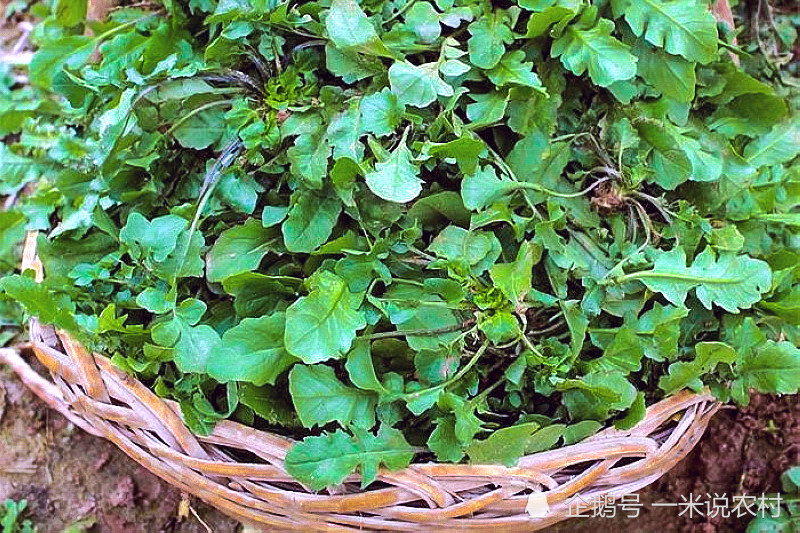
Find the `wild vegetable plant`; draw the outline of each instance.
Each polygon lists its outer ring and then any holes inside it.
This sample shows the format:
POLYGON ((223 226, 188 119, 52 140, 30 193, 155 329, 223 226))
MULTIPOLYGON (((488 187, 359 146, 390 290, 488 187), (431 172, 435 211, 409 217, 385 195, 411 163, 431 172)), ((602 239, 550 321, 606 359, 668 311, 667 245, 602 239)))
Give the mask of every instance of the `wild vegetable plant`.
MULTIPOLYGON (((709 389, 720 399, 747 403, 751 391, 794 394, 800 385, 800 224, 796 71, 768 50, 761 32, 753 45, 716 22, 705 0, 523 0, 493 3, 483 0, 319 0, 173 0, 113 9, 104 21, 87 21, 85 0, 57 0, 34 34, 38 49, 29 67, 30 87, 10 87, 0 117, 3 194, 19 196, 17 207, 1 214, 5 239, 11 243, 26 229, 39 229, 38 250, 47 275, 39 285, 28 271, 0 280, 3 292, 43 322, 65 329, 180 406, 187 424, 202 434, 226 417, 299 439, 285 460, 289 472, 314 490, 337 484, 357 470, 368 485, 381 465, 401 469, 413 459, 514 465, 521 455, 579 441, 608 423, 627 429, 643 418, 646 405, 682 389, 709 389)), ((769 34, 777 51, 794 23, 777 13, 779 35, 769 34)))

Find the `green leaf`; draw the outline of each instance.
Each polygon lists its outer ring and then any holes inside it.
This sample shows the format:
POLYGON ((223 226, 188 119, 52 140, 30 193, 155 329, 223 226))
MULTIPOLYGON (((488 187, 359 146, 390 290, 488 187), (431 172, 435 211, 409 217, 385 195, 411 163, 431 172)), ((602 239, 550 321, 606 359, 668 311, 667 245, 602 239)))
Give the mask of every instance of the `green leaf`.
POLYGON ((758 306, 770 311, 788 323, 796 326, 800 324, 800 286, 795 285, 790 292, 776 300, 761 302, 758 306))
POLYGON ((509 99, 509 91, 494 91, 482 94, 470 94, 470 98, 475 102, 467 106, 467 117, 473 122, 470 126, 474 129, 480 127, 490 125, 502 120, 505 114, 509 99))
POLYGON ((667 395, 686 387, 689 387, 696 391, 701 391, 703 384, 701 380, 702 375, 713 371, 718 363, 724 363, 733 364, 737 357, 736 351, 729 345, 719 342, 700 342, 695 346, 696 356, 692 362, 679 362, 671 364, 667 375, 662 376, 659 380, 659 386, 667 395))
POLYGON ((281 229, 287 250, 294 253, 310 253, 316 250, 328 240, 338 220, 342 205, 338 198, 327 195, 321 195, 313 191, 304 190, 296 193, 293 198, 294 202, 289 211, 287 219, 283 222, 281 229))
POLYGON ((143 255, 150 256, 154 261, 163 262, 175 249, 179 237, 188 225, 187 219, 174 215, 167 215, 148 221, 144 216, 137 212, 131 212, 124 227, 120 231, 119 237, 121 242, 127 245, 129 253, 136 259, 143 255))
POLYGON ((633 53, 638 57, 637 70, 639 76, 665 96, 679 102, 690 102, 694 99, 696 82, 694 64, 680 57, 655 49, 643 43, 634 46, 633 53))
POLYGON ((205 303, 196 299, 190 298, 181 302, 175 310, 174 316, 171 320, 159 323, 152 327, 151 333, 153 341, 160 346, 174 349, 174 360, 180 371, 186 373, 206 373, 208 360, 221 341, 219 334, 211 327, 204 324, 198 325, 207 308, 205 303))
POLYGON ((411 153, 405 145, 405 134, 398 145, 386 161, 377 163, 374 170, 366 174, 365 181, 372 192, 384 200, 400 203, 406 203, 417 197, 422 190, 422 181, 418 176, 418 170, 411 162, 411 153))
POLYGON ((752 350, 747 350, 740 352, 735 365, 735 372, 738 376, 732 385, 735 399, 741 403, 747 403, 750 388, 762 393, 771 394, 796 394, 800 388, 800 349, 787 341, 777 342, 770 340, 752 350))
POLYGON ((691 177, 693 167, 692 162, 682 148, 678 138, 663 124, 654 120, 637 120, 634 124, 640 136, 655 149, 652 156, 657 183, 670 191, 691 177))
POLYGON ((378 136, 385 136, 394 133, 400 124, 403 111, 403 107, 399 104, 397 95, 391 92, 387 87, 381 91, 365 96, 360 100, 359 107, 362 122, 365 130, 378 136))
POLYGON ((496 263, 490 269, 489 274, 495 286, 515 305, 523 300, 524 296, 532 289, 533 267, 541 258, 542 250, 539 245, 530 242, 521 246, 515 261, 511 263, 496 263))
POLYGON ((209 252, 206 258, 207 277, 209 281, 218 282, 235 275, 257 269, 264 256, 275 248, 275 244, 277 239, 275 231, 263 227, 260 221, 251 218, 242 224, 223 231, 209 252))
POLYGON ((491 232, 479 231, 470 231, 451 225, 442 230, 433 241, 428 249, 435 254, 448 260, 463 264, 474 275, 480 275, 493 265, 501 253, 500 244, 495 235, 491 232))
POLYGON ((443 158, 455 158, 459 168, 464 174, 471 174, 475 172, 481 155, 485 152, 486 148, 485 144, 481 140, 471 137, 464 136, 446 143, 432 144, 427 147, 427 152, 431 155, 443 158))
POLYGON ((407 62, 396 62, 390 68, 388 73, 391 90, 400 104, 423 108, 434 102, 438 96, 450 97, 454 94, 453 88, 439 77, 438 65, 434 63, 426 63, 418 66, 407 62))
POLYGON ((306 363, 314 363, 333 358, 342 358, 349 350, 357 330, 364 328, 367 322, 358 310, 361 297, 350 292, 341 278, 327 271, 321 271, 310 280, 309 285, 311 291, 308 295, 297 300, 286 311, 286 323, 285 344, 288 352, 306 363))
POLYGON ((297 360, 284 349, 285 313, 275 313, 274 315, 257 318, 246 318, 223 334, 221 343, 211 354, 208 361, 208 374, 219 382, 236 381, 247 381, 259 386, 269 383, 274 384, 277 377, 297 360))
POLYGON ((420 381, 432 384, 438 384, 443 382, 454 375, 457 371, 459 366, 460 354, 453 354, 445 351, 419 350, 414 358, 414 365, 420 381))
MULTIPOLYGON (((446 328, 457 326, 460 322, 450 309, 446 307, 439 296, 413 285, 393 284, 384 295, 385 299, 382 303, 386 313, 399 332, 446 328)), ((407 335, 406 340, 409 346, 415 350, 438 350, 441 344, 453 342, 460 334, 456 331, 435 335, 407 335)))
POLYGON ((539 424, 533 423, 529 423, 500 429, 492 433, 486 440, 476 441, 469 445, 466 450, 472 464, 501 464, 507 467, 515 467, 518 461, 525 453, 531 435, 539 429, 539 424))
POLYGON ((563 35, 554 41, 551 50, 551 57, 560 57, 561 61, 566 68, 576 75, 580 75, 588 70, 589 75, 594 83, 603 87, 607 87, 615 82, 630 79, 636 75, 636 57, 631 54, 628 47, 610 35, 614 28, 614 22, 602 18, 595 27, 588 30, 580 30, 573 26, 568 26, 563 35))
POLYGON ((467 27, 471 37, 467 42, 471 63, 479 68, 490 69, 496 66, 501 60, 505 52, 505 44, 513 43, 513 35, 511 30, 506 24, 507 16, 501 12, 496 11, 473 22, 467 27))
POLYGON ((259 317, 266 314, 271 314, 278 306, 295 297, 295 291, 275 277, 253 272, 244 272, 233 276, 226 277, 222 282, 225 292, 234 296, 234 308, 239 317, 259 317))
POLYGON ((563 437, 564 445, 568 446, 582 441, 588 437, 598 432, 604 425, 592 420, 585 420, 574 424, 568 425, 564 430, 563 437))
POLYGON ((800 493, 800 466, 793 466, 784 472, 781 476, 781 487, 783 492, 788 493, 800 493))
POLYGON ((653 45, 664 48, 669 53, 681 56, 692 62, 709 63, 717 58, 717 36, 716 22, 712 14, 705 4, 694 0, 611 0, 615 18, 623 15, 636 36, 642 36, 653 45))
POLYGON ((583 348, 589 319, 580 307, 580 302, 577 300, 561 300, 559 303, 570 331, 573 359, 577 359, 583 348))
POLYGON ((475 414, 476 407, 475 402, 467 401, 457 395, 450 393, 443 393, 438 402, 438 406, 443 410, 452 412, 455 418, 454 436, 462 444, 466 445, 472 442, 475 435, 483 429, 483 423, 475 414))
POLYGON ((445 462, 459 462, 464 456, 463 446, 456 437, 455 432, 455 419, 450 416, 436 419, 436 428, 432 432, 426 444, 431 451, 435 453, 438 461, 445 462))
POLYGON ((265 228, 269 228, 282 222, 288 214, 289 208, 285 206, 265 206, 262 212, 262 226, 265 228))
POLYGON ((82 23, 85 19, 87 11, 87 0, 58 0, 55 4, 54 14, 59 25, 67 28, 82 23))
POLYGON ((478 327, 486 336, 488 340, 495 344, 502 344, 510 341, 519 338, 521 332, 517 318, 510 311, 499 311, 489 315, 483 315, 478 322, 478 327))
POLYGON ((488 165, 463 178, 461 185, 461 194, 463 199, 464 205, 467 209, 478 211, 483 209, 496 202, 519 188, 519 184, 502 176, 498 178, 496 173, 493 167, 488 165))
POLYGON ((605 420, 609 415, 611 411, 621 411, 629 408, 633 403, 637 394, 636 388, 629 382, 621 372, 600 370, 587 373, 580 382, 570 382, 567 386, 578 387, 567 390, 563 393, 563 401, 572 420, 605 420))
POLYGON ((639 391, 632 405, 624 416, 614 421, 614 428, 621 430, 627 430, 632 428, 646 417, 645 393, 639 391))
POLYGON ((341 484, 348 475, 360 468, 362 479, 362 487, 369 485, 377 477, 378 469, 382 464, 390 470, 399 470, 409 465, 414 455, 414 450, 407 442, 400 431, 383 425, 376 436, 368 433, 358 433, 353 437, 340 430, 331 434, 327 433, 317 437, 307 437, 301 442, 294 445, 286 455, 285 462, 287 470, 290 474, 313 490, 319 490, 341 484))
POLYGON ((780 164, 791 160, 800 153, 800 123, 795 119, 775 125, 768 133, 749 143, 745 148, 743 156, 753 167, 759 167, 780 164))
POLYGON ((524 0, 519 4, 527 9, 531 9, 538 12, 532 14, 527 25, 527 32, 526 37, 531 38, 538 37, 545 34, 551 26, 555 25, 554 32, 560 34, 557 30, 567 23, 577 15, 583 6, 582 0, 560 0, 541 2, 526 2, 524 0))
POLYGON ((179 122, 178 126, 172 129, 172 133, 180 144, 186 148, 191 148, 197 150, 201 150, 207 148, 217 142, 221 137, 224 131, 225 121, 224 119, 225 111, 218 107, 213 107, 197 112, 193 111, 179 122))
POLYGON ((380 39, 375 29, 358 3, 353 0, 333 0, 328 14, 325 20, 325 24, 328 34, 335 45, 342 50, 360 52, 366 54, 390 57, 390 54, 380 39))
POLYGON ((689 290, 696 287, 696 295, 704 306, 709 309, 715 304, 730 312, 736 313, 740 309, 748 308, 761 299, 761 294, 769 290, 771 283, 771 271, 767 263, 744 255, 722 254, 717 258, 711 248, 706 248, 695 260, 691 267, 686 268, 686 257, 682 247, 677 247, 668 252, 660 252, 657 256, 652 270, 638 272, 621 277, 618 281, 637 279, 641 281, 650 289, 662 293, 673 305, 682 306, 689 290))
POLYGON ((73 333, 79 332, 79 327, 75 320, 75 304, 65 295, 50 290, 44 284, 36 282, 33 278, 26 275, 11 275, 0 279, 0 289, 9 297, 23 306, 30 315, 35 316, 44 324, 51 324, 73 333))
POLYGON ((552 424, 536 431, 528 440, 525 453, 530 454, 548 450, 554 447, 558 441, 564 434, 566 427, 564 424, 552 424))
POLYGON ((297 364, 293 367, 289 374, 289 389, 295 409, 301 422, 305 427, 310 428, 316 425, 323 426, 330 422, 338 422, 346 427, 352 425, 366 429, 371 428, 375 423, 375 395, 345 385, 336 378, 333 368, 323 365, 313 365, 309 366, 297 364))
POLYGON ((175 305, 175 292, 169 295, 162 289, 149 287, 137 296, 136 301, 137 305, 155 314, 163 314, 173 309, 175 305))
POLYGON ((545 92, 538 76, 533 71, 533 62, 524 63, 525 53, 521 50, 517 50, 512 52, 507 53, 497 65, 487 72, 489 79, 497 86, 512 84, 530 87, 545 92))
MULTIPOLYGON (((326 130, 322 125, 318 115, 312 114, 297 118, 299 135, 293 144, 286 152, 291 164, 291 171, 293 175, 300 176, 312 189, 320 189, 327 173, 328 159, 331 153, 331 147, 325 140, 326 130)), ((293 115, 284 125, 285 126, 297 115, 293 115)), ((285 132, 283 136, 289 136, 285 132)))
POLYGON ((414 32, 422 43, 433 43, 438 39, 441 33, 441 28, 439 20, 439 14, 429 2, 418 1, 412 5, 405 16, 406 26, 414 32))
POLYGON ((32 58, 29 67, 30 78, 32 83, 45 89, 52 90, 54 77, 66 66, 72 69, 76 69, 85 63, 90 57, 94 51, 94 46, 97 41, 89 36, 81 35, 68 35, 57 39, 49 40, 42 44, 32 58))
POLYGON ((363 390, 375 392, 381 395, 388 394, 387 389, 381 384, 376 375, 370 349, 370 345, 369 341, 363 340, 357 340, 348 354, 345 366, 351 382, 359 388, 363 390))

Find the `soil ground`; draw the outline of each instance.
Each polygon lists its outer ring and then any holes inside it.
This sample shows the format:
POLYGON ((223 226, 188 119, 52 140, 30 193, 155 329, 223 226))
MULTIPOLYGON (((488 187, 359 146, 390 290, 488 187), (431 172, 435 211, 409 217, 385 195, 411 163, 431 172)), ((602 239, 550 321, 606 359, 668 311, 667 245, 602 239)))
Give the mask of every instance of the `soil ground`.
MULTIPOLYGON (((109 443, 75 428, 56 412, 50 410, 26 389, 9 371, 0 369, 0 498, 26 499, 29 503, 27 515, 42 533, 57 533, 76 523, 88 526, 78 530, 93 533, 153 533, 162 532, 203 533, 207 532, 232 533, 242 531, 241 525, 198 501, 186 497, 142 468, 109 443), (188 516, 181 516, 180 509, 189 503, 188 516)), ((677 503, 692 493, 695 497, 771 493, 780 489, 779 475, 790 466, 800 464, 800 400, 797 395, 783 397, 755 396, 747 409, 723 409, 714 418, 703 440, 687 458, 663 478, 639 493, 640 516, 630 519, 621 512, 614 518, 577 518, 549 529, 558 533, 594 531, 683 533, 742 532, 749 518, 689 517, 684 507, 652 505, 656 503, 677 503)))

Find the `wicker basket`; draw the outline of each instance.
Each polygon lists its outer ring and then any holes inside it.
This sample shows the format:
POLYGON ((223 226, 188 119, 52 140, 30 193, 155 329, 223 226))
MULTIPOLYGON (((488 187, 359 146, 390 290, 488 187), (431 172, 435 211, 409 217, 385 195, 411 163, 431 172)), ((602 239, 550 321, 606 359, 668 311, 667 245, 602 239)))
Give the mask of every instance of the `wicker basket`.
MULTIPOLYGON (((351 476, 340 486, 323 493, 310 492, 287 474, 282 462, 292 440, 228 421, 219 422, 210 436, 196 436, 184 425, 177 404, 157 397, 140 382, 113 366, 107 357, 89 352, 68 335, 35 320, 30 321, 30 339, 36 356, 50 372, 54 384, 34 372, 14 349, 0 349, 0 360, 10 365, 32 391, 78 426, 92 434, 106 438, 151 472, 233 517, 269 530, 340 531, 364 530, 407 531, 442 529, 457 531, 499 528, 503 531, 536 531, 572 516, 571 500, 578 494, 585 502, 597 502, 601 494, 616 497, 636 491, 658 479, 694 448, 719 405, 710 395, 683 391, 648 408, 645 419, 629 431, 607 429, 577 444, 523 457, 516 466, 417 463, 399 472, 380 471, 377 482, 362 490, 357 476, 351 476), (545 517, 534 518, 525 511, 531 492, 544 492, 550 510, 545 517), (232 450, 244 450, 261 461, 245 464, 233 458, 232 450)), ((40 281, 44 273, 35 254, 35 233, 27 237, 22 268, 34 268, 40 281)))

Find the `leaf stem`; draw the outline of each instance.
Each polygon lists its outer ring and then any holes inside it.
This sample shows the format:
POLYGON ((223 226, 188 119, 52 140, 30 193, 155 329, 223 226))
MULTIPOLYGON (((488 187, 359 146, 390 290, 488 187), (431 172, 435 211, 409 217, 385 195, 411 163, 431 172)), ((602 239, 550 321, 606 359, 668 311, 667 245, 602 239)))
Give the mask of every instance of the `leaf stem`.
POLYGON ((382 23, 384 25, 389 23, 395 20, 399 17, 403 15, 410 7, 412 7, 416 0, 410 0, 391 16, 382 23))
POLYGON ((465 366, 451 378, 444 382, 438 385, 410 393, 404 394, 400 397, 406 399, 415 398, 438 389, 443 389, 460 380, 477 362, 485 352, 489 345, 488 341, 481 345, 465 366))
POLYGON ((404 336, 431 336, 458 331, 462 331, 470 327, 475 324, 475 319, 469 319, 459 324, 431 329, 422 329, 402 331, 392 331, 375 333, 358 337, 362 340, 371 340, 404 336))

